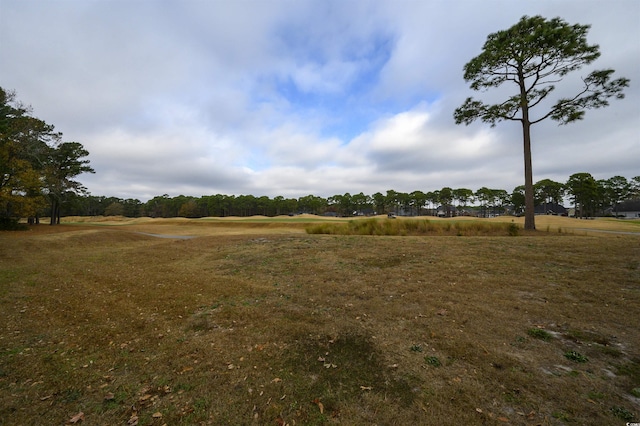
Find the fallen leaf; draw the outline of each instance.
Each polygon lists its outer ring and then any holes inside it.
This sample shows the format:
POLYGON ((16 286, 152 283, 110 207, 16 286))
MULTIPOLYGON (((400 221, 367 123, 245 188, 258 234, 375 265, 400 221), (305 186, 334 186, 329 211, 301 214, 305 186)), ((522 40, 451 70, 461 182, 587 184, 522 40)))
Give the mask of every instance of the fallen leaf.
POLYGON ((151 415, 153 416, 151 417, 156 418, 162 418, 162 416, 163 416, 161 412, 157 412, 151 415))
POLYGON ((370 386, 360 386, 360 389, 364 391, 367 390, 365 391, 370 391, 374 388, 370 386))
POLYGON ((113 393, 110 392, 108 393, 104 396, 104 400, 110 401, 114 399, 115 397, 113 393))
POLYGON ((324 410, 324 407, 322 403, 320 402, 317 403, 317 404, 319 408, 321 414, 323 414, 324 410))
POLYGON ((483 413, 482 409, 478 408, 474 409, 477 410, 475 411, 481 414, 483 413))
POLYGON ((68 422, 70 424, 75 424, 84 420, 84 414, 83 412, 79 412, 79 413, 72 417, 68 422))
POLYGON ((440 309, 437 313, 437 315, 443 316, 447 315, 448 311, 445 309, 440 309))
POLYGON ((132 414, 132 415, 129 420, 128 419, 127 425, 132 426, 137 426, 138 424, 138 417, 136 414, 132 414))
POLYGON ((273 383, 277 383, 282 382, 282 379, 278 378, 274 378, 271 382, 273 383))

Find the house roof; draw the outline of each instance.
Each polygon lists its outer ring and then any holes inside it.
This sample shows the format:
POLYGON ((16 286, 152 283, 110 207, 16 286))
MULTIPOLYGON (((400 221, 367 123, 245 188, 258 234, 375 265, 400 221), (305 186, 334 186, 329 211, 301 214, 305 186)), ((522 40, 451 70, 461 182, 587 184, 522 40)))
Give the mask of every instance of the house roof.
POLYGON ((538 214, 545 214, 549 212, 552 212, 558 214, 565 214, 567 213, 567 209, 563 206, 559 204, 553 203, 546 203, 548 204, 543 204, 535 206, 534 212, 538 214))
POLYGON ((617 204, 615 207, 616 212, 621 212, 640 211, 640 198, 636 199, 627 200, 617 204))

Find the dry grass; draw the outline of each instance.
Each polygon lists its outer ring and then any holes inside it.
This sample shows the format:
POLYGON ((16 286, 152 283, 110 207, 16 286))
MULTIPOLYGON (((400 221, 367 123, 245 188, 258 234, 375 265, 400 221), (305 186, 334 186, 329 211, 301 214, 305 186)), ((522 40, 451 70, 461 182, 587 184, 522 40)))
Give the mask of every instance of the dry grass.
POLYGON ((402 424, 446 425, 469 424, 618 424, 639 419, 640 355, 640 240, 638 235, 575 233, 553 231, 518 237, 394 237, 306 235, 303 221, 255 219, 251 221, 123 220, 122 226, 95 226, 95 221, 0 235, 0 425, 63 424, 83 412, 84 424, 192 425, 197 424, 402 424), (188 240, 154 238, 133 232, 199 236, 188 240))

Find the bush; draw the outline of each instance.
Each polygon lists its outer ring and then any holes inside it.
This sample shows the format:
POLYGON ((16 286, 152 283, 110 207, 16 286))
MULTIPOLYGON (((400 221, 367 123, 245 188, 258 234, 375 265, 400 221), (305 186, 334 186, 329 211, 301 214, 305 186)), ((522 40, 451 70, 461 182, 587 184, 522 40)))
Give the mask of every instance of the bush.
POLYGON ((532 328, 527 331, 528 335, 535 338, 547 341, 551 339, 553 337, 550 333, 543 329, 537 328, 532 328))
POLYGON ((352 220, 347 223, 328 223, 316 224, 306 227, 306 233, 313 234, 357 235, 412 236, 439 235, 474 236, 483 235, 504 235, 517 236, 520 228, 515 223, 491 223, 476 221, 447 222, 437 223, 426 220, 397 220, 387 219, 381 220, 373 218, 352 220))
POLYGON ((0 230, 9 231, 15 231, 19 230, 21 231, 30 229, 26 224, 20 224, 18 220, 14 218, 2 217, 0 220, 0 230))

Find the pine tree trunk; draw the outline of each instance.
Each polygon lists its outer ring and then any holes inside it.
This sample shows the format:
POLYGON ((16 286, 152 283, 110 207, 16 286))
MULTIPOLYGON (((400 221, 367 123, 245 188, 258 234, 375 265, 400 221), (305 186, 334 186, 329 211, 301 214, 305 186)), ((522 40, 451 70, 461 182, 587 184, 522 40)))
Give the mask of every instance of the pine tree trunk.
POLYGON ((522 121, 523 129, 524 153, 525 194, 525 219, 524 230, 535 230, 535 207, 533 182, 532 165, 531 145, 530 132, 530 124, 527 118, 522 121))

